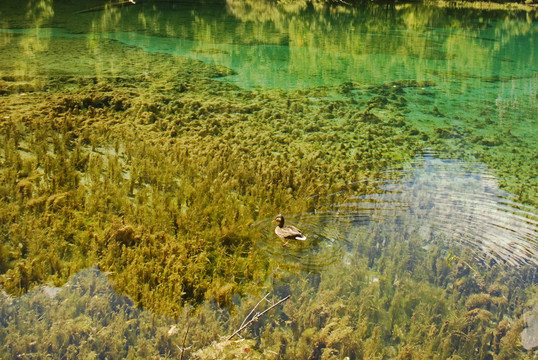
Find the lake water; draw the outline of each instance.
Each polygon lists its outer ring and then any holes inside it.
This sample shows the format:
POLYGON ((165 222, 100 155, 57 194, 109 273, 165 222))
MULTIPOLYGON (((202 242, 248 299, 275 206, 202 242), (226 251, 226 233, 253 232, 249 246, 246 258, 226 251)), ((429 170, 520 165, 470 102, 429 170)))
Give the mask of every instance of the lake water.
POLYGON ((417 5, 326 7, 298 2, 276 6, 272 2, 231 0, 219 5, 144 1, 122 7, 31 0, 23 6, 0 6, 0 86, 2 126, 2 229, 0 319, 0 355, 15 358, 139 358, 410 359, 429 358, 532 359, 538 355, 538 12, 442 8, 417 5), (280 212, 307 235, 307 241, 282 246, 270 221, 280 212), (280 303, 231 340, 233 332, 281 299, 280 303), (199 245, 215 234, 221 248, 199 245), (75 169, 72 177, 56 175, 69 166, 75 169), (184 279, 186 274, 196 274, 192 284, 184 279), (53 165, 66 152, 69 160, 53 165))

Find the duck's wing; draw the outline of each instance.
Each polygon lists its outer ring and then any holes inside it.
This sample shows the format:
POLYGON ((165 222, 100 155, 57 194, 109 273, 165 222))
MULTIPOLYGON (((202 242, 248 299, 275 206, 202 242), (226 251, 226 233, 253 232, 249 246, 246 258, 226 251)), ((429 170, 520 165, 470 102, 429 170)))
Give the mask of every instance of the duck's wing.
POLYGON ((306 240, 306 238, 299 229, 295 227, 290 225, 283 228, 282 230, 286 232, 288 234, 284 237, 287 238, 292 238, 296 240, 300 240, 302 241, 306 240))

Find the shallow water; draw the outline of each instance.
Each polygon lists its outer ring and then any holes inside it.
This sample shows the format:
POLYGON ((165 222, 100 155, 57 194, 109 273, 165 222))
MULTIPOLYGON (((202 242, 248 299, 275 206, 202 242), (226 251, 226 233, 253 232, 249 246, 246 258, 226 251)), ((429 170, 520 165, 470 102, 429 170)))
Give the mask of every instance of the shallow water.
MULTIPOLYGON (((200 304, 196 311, 188 306, 175 318, 160 316, 135 306, 132 300, 115 292, 106 275, 94 267, 80 272, 62 287, 42 286, 16 299, 2 293, 0 320, 8 334, 35 339, 47 334, 48 350, 33 345, 33 355, 45 353, 89 356, 105 353, 116 358, 131 355, 144 356, 157 353, 172 358, 181 356, 181 350, 197 359, 221 356, 240 357, 246 349, 266 358, 274 358, 277 350, 271 342, 267 331, 278 333, 295 321, 301 331, 296 336, 299 343, 314 321, 335 333, 340 330, 335 323, 325 323, 323 311, 341 309, 330 317, 332 321, 358 317, 359 322, 369 315, 351 306, 357 299, 388 291, 392 302, 390 313, 399 311, 396 298, 407 291, 408 301, 416 303, 412 323, 421 306, 429 307, 432 301, 446 302, 446 294, 439 294, 429 288, 439 281, 448 294, 469 291, 469 279, 478 278, 494 300, 488 307, 495 315, 504 313, 503 306, 493 304, 509 297, 508 286, 535 288, 538 245, 538 214, 534 208, 510 201, 510 195, 499 189, 496 180, 483 165, 439 158, 437 154, 425 153, 406 165, 403 169, 392 170, 395 180, 379 179, 376 183, 380 193, 365 196, 349 194, 347 202, 331 204, 333 211, 298 214, 286 220, 301 228, 308 236, 307 242, 290 243, 286 248, 274 237, 271 219, 262 219, 251 226, 256 229, 256 242, 263 255, 271 258, 274 266, 265 286, 268 300, 260 301, 261 295, 251 294, 235 297, 233 307, 219 308, 211 300, 200 304), (304 320, 288 308, 277 308, 256 323, 247 339, 231 342, 224 341, 252 317, 289 295, 290 306, 306 312, 304 320), (442 263, 451 261, 466 276, 456 275, 452 281, 446 273, 430 274, 432 261, 442 263), (261 346, 252 340, 264 339, 270 343, 261 346), (507 283, 497 283, 500 272, 507 283), (459 289, 452 283, 465 280, 459 289), (111 331, 121 337, 107 336, 111 331), (69 336, 73 339, 57 341, 69 336), (69 343, 77 348, 66 347, 69 343)), ((520 339, 523 348, 530 351, 536 347, 538 321, 536 305, 526 307, 520 339)), ((457 316, 433 312, 432 317, 458 322, 457 316)), ((287 353, 280 351, 288 357, 313 355, 308 351, 287 353)), ((380 351, 390 357, 397 354, 394 345, 380 351)), ((439 348, 431 354, 443 354, 439 348)), ((469 322, 469 313, 462 315, 469 322)), ((472 308, 468 299, 465 307, 472 308)), ((468 338, 477 336, 471 331, 468 338)))
MULTIPOLYGON (((178 86, 177 99, 195 82, 188 77, 175 80, 172 67, 186 64, 166 61, 162 54, 184 57, 219 66, 204 75, 234 86, 218 90, 230 107, 222 111, 224 119, 232 114, 236 93, 246 94, 242 100, 259 97, 253 107, 278 106, 271 98, 296 99, 304 94, 302 102, 319 113, 286 110, 309 125, 299 131, 299 146, 309 146, 318 122, 334 132, 348 131, 339 149, 347 159, 369 157, 368 142, 362 149, 348 148, 355 134, 345 126, 350 112, 375 114, 378 119, 396 119, 404 124, 390 128, 391 135, 406 127, 421 135, 422 150, 400 160, 356 183, 348 182, 333 194, 313 194, 314 210, 286 214, 286 221, 302 229, 309 240, 283 246, 273 233, 272 217, 255 218, 249 229, 254 247, 267 262, 267 274, 258 280, 263 293, 234 294, 226 306, 217 306, 213 299, 200 302, 197 310, 187 306, 170 319, 136 307, 130 299, 114 293, 104 274, 93 267, 77 275, 62 287, 42 287, 16 299, 2 293, 0 315, 4 355, 59 354, 66 357, 93 357, 109 354, 114 357, 175 357, 260 356, 264 358, 393 358, 410 353, 422 358, 460 356, 532 358, 536 353, 538 290, 538 212, 537 208, 538 106, 538 24, 535 13, 444 9, 414 5, 392 7, 324 8, 302 5, 278 7, 266 2, 228 1, 226 6, 138 2, 136 6, 75 13, 100 3, 75 4, 29 1, 25 7, 0 10, 8 15, 0 20, 0 93, 10 100, 5 119, 17 116, 26 124, 35 97, 52 97, 72 96, 94 82, 104 81, 110 87, 153 99, 141 105, 137 121, 152 113, 155 132, 188 105, 167 108, 170 87, 178 86), (222 345, 267 291, 272 304, 290 294, 291 299, 243 334, 246 342, 222 345), (169 82, 152 82, 158 69, 169 82), (327 110, 345 104, 347 113, 327 110), (134 81, 120 89, 122 78, 134 81), (27 319, 40 324, 35 332, 27 319), (42 330, 54 325, 53 335, 42 330), (142 91, 143 81, 151 85, 142 91)), ((139 201, 145 194, 140 189, 127 196, 155 212, 162 211, 157 203, 139 201)), ((96 146, 92 153, 106 154, 108 167, 122 150, 96 146)), ((333 157, 330 133, 313 148, 333 157)), ((112 100, 80 105, 93 117, 112 100)), ((267 149, 270 158, 292 151, 293 143, 267 149)), ((34 148, 21 141, 18 149, 25 157, 34 148)), ((88 188, 99 182, 84 176, 79 183, 88 188)), ((150 231, 167 231, 165 221, 150 231)), ((130 172, 124 169, 119 178, 131 180, 130 172)), ((180 212, 189 212, 188 200, 183 201, 180 212)), ((369 141, 380 142, 373 127, 369 141)), ((301 194, 280 194, 290 201, 301 194)), ((284 138, 296 130, 284 129, 284 138)), ((203 135, 191 141, 204 143, 203 135)), ((360 171, 350 166, 350 175, 360 171)), ((217 195, 235 197, 235 192, 217 195)))
POLYGON ((437 158, 435 154, 426 154, 407 164, 404 169, 389 171, 396 180, 379 180, 376 185, 380 192, 372 195, 359 195, 347 194, 348 202, 341 204, 331 204, 333 211, 297 215, 289 220, 309 233, 309 244, 298 243, 291 245, 289 251, 283 251, 275 240, 267 218, 254 225, 261 232, 260 245, 268 255, 276 257, 280 265, 297 263, 306 271, 322 271, 324 267, 347 257, 346 252, 359 244, 381 224, 387 228, 385 236, 389 237, 393 231, 406 233, 406 240, 412 236, 416 237, 424 250, 428 250, 432 241, 448 248, 461 246, 473 252, 474 261, 490 266, 500 263, 516 267, 523 265, 538 265, 538 219, 536 209, 511 201, 511 195, 499 189, 497 181, 485 167, 478 163, 468 163, 455 160, 437 158))

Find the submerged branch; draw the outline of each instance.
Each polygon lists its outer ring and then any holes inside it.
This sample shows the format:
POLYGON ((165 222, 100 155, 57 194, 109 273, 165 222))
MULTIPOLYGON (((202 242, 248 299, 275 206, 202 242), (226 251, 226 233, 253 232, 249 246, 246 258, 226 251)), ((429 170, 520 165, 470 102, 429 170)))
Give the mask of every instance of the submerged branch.
MULTIPOLYGON (((231 335, 227 338, 227 341, 231 340, 235 335, 237 335, 243 330, 248 327, 266 313, 275 307, 287 300, 292 296, 288 295, 277 302, 262 312, 260 313, 256 313, 252 318, 252 319, 245 323, 237 330, 231 335)), ((255 308, 260 304, 263 299, 255 306, 255 308)), ((264 299, 267 297, 265 295, 264 299)))
POLYGON ((250 317, 261 303, 265 300, 266 300, 270 293, 267 293, 254 307, 250 312, 245 318, 240 326, 242 328, 245 323, 250 317))
POLYGON ((177 345, 176 345, 181 352, 180 359, 181 360, 183 359, 184 352, 192 347, 190 346, 186 348, 185 345, 186 341, 189 331, 191 324, 189 320, 187 323, 187 327, 183 340, 182 347, 180 347, 177 345))

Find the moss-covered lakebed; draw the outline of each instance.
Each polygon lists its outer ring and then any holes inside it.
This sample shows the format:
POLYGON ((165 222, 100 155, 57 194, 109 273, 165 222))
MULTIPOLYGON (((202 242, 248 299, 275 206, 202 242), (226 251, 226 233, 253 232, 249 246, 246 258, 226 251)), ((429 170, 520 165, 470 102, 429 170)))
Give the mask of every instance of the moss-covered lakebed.
MULTIPOLYGON (((202 300, 209 289, 214 293, 233 293, 233 283, 220 284, 216 279, 234 276, 260 278, 256 272, 266 267, 249 258, 255 254, 247 226, 260 218, 271 216, 277 211, 295 213, 314 210, 317 205, 314 196, 343 189, 347 186, 362 180, 375 177, 385 167, 410 158, 421 146, 421 134, 409 128, 397 117, 379 117, 368 111, 368 104, 357 104, 343 100, 327 100, 332 90, 324 88, 293 92, 271 91, 246 91, 210 78, 223 72, 217 68, 185 58, 156 54, 146 60, 153 65, 145 75, 125 76, 41 78, 36 90, 13 91, 3 96, 3 162, 4 224, 9 240, 2 244, 5 268, 4 287, 12 293, 19 293, 51 277, 64 281, 73 273, 100 260, 120 277, 123 272, 133 280, 132 266, 148 266, 147 274, 141 269, 140 277, 163 275, 155 266, 165 266, 173 254, 180 258, 170 263, 183 284, 169 303, 182 304, 181 298, 202 300), (193 283, 188 286, 187 274, 191 274, 193 283), (144 262, 130 258, 144 255, 144 262), (188 264, 192 261, 199 263, 192 268, 188 264)), ((150 294, 140 288, 130 296, 141 300, 150 294)), ((6 90, 21 83, 15 78, 4 80, 6 90)), ((127 56, 143 56, 142 51, 127 47, 127 56)), ((164 283, 163 279, 146 280, 164 283)))
MULTIPOLYGON (((427 148, 455 158, 481 160, 513 195, 531 225, 536 223, 536 159, 524 151, 525 140, 485 122, 482 126, 445 125, 422 129, 408 114, 408 93, 429 98, 436 83, 403 78, 374 86, 353 82, 295 90, 243 89, 219 78, 234 74, 230 69, 179 56, 148 52, 105 39, 96 39, 90 46, 68 36, 49 40, 46 53, 15 67, 12 58, 23 58, 16 34, 3 43, 1 94, 0 246, 2 351, 5 356, 57 354, 61 357, 180 357, 182 347, 193 346, 184 357, 333 358, 469 358, 532 358, 533 353, 520 346, 525 314, 536 302, 536 264, 529 260, 510 267, 494 254, 479 260, 445 233, 432 233, 424 244, 425 230, 406 227, 405 218, 396 215, 360 231, 360 221, 339 222, 330 238, 347 238, 337 259, 321 269, 291 265, 275 254, 299 254, 309 249, 283 248, 275 237, 273 245, 260 246, 260 230, 272 232, 270 221, 278 212, 293 215, 300 222, 300 214, 343 214, 333 204, 355 204, 358 199, 383 193, 383 182, 397 180, 407 164, 427 148), (291 293, 291 299, 245 332, 249 341, 223 343, 268 290, 273 302, 291 293), (51 299, 38 284, 60 286, 87 267, 51 299), (52 332, 29 330, 28 320, 45 328, 63 321, 70 326, 54 326, 52 332), (107 277, 116 291, 132 299, 111 294, 107 277), (67 48, 77 65, 64 55, 67 48), (489 125, 494 131, 481 133, 489 125)), ((530 229, 528 252, 535 252, 536 227, 530 229)))

